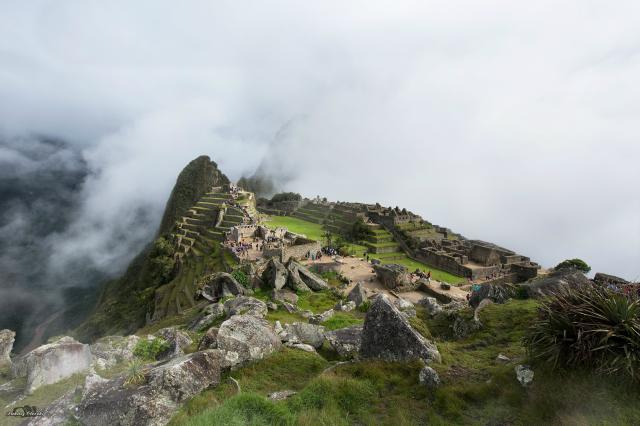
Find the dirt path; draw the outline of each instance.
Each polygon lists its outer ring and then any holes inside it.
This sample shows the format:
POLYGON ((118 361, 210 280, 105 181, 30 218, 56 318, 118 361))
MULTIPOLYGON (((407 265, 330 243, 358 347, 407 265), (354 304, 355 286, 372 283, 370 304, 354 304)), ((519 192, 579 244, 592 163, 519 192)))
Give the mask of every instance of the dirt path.
POLYGON ((33 336, 29 343, 22 349, 20 355, 24 355, 42 344, 44 339, 43 338, 45 332, 48 326, 64 312, 59 310, 47 318, 44 322, 40 323, 35 329, 33 336))
MULTIPOLYGON (((309 266, 314 264, 331 263, 336 262, 340 265, 337 271, 350 280, 349 285, 343 290, 343 294, 348 294, 355 286, 358 282, 362 282, 368 297, 380 293, 384 293, 395 299, 397 293, 402 298, 415 304, 428 295, 427 293, 420 291, 414 291, 395 293, 390 292, 377 278, 376 274, 371 264, 363 259, 352 257, 323 257, 320 261, 304 262, 309 266)), ((432 290, 456 300, 466 301, 468 290, 453 286, 448 290, 441 289, 438 281, 432 280, 431 285, 432 290)))

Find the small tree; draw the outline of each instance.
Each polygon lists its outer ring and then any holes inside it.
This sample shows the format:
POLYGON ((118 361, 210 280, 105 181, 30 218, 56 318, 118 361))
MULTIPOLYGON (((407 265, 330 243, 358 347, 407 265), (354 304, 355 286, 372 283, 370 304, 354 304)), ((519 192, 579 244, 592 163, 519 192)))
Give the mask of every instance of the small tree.
POLYGON ((587 263, 580 259, 577 258, 573 259, 568 259, 558 264, 555 268, 557 270, 563 270, 572 269, 580 271, 584 273, 587 273, 591 271, 591 267, 587 263))
POLYGON ((161 284, 168 282, 172 279, 175 266, 174 254, 175 250, 174 246, 164 237, 159 237, 154 243, 154 245, 150 253, 151 269, 151 275, 154 280, 155 281, 161 284))

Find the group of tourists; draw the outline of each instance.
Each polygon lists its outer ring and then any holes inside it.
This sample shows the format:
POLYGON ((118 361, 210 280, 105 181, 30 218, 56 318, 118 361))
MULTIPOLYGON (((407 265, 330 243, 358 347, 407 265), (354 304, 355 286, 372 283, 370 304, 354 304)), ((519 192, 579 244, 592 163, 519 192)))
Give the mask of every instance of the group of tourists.
POLYGON ((254 249, 260 251, 262 250, 262 246, 258 243, 234 242, 229 242, 228 244, 230 249, 237 255, 241 257, 247 256, 250 250, 254 249))
POLYGON ((305 256, 306 259, 309 260, 314 261, 322 259, 323 255, 322 251, 318 251, 314 252, 312 251, 308 251, 305 256))
POLYGON ((618 285, 610 283, 606 285, 608 289, 617 293, 621 293, 630 298, 640 298, 640 284, 630 284, 618 285))

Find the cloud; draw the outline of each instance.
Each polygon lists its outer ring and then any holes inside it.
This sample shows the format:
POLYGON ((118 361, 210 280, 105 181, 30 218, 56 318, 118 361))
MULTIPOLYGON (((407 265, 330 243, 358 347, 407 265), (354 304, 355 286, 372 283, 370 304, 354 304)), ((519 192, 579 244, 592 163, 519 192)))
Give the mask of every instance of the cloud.
MULTIPOLYGON (((640 242, 638 181, 640 94, 636 81, 640 68, 640 32, 634 18, 640 12, 638 2, 462 2, 426 1, 301 3, 292 1, 243 4, 236 2, 187 1, 180 4, 165 1, 59 2, 42 0, 31 2, 6 1, 0 7, 0 128, 8 138, 28 134, 53 135, 75 144, 90 171, 79 193, 81 201, 68 225, 51 236, 50 269, 61 272, 81 259, 109 274, 118 273, 153 234, 178 171, 197 154, 209 154, 232 179, 262 166, 289 189, 339 200, 361 200, 403 206, 469 237, 495 241, 551 266, 566 257, 583 257, 596 269, 637 279, 640 242)), ((29 161, 0 150, 0 158, 11 164, 29 161)))

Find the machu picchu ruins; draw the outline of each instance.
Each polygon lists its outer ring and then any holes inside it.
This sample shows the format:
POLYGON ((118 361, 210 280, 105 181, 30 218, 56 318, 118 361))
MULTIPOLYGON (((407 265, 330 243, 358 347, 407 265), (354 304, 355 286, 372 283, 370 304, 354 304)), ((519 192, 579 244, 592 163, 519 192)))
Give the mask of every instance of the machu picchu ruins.
POLYGON ((0 390, 1 401, 30 401, 43 390, 60 385, 64 391, 49 401, 42 418, 51 425, 70 420, 89 425, 123 424, 138 425, 182 424, 188 409, 207 417, 207 412, 190 404, 209 394, 232 402, 262 369, 277 371, 267 396, 250 396, 268 404, 300 404, 298 392, 316 395, 317 387, 336 382, 358 387, 369 382, 367 370, 384 377, 385 393, 399 383, 411 393, 427 400, 439 392, 455 392, 479 362, 510 392, 525 395, 534 383, 543 382, 524 361, 527 355, 520 330, 534 321, 548 297, 570 297, 572 291, 624 294, 624 301, 640 297, 640 285, 600 272, 592 280, 583 275, 588 265, 576 258, 547 269, 523 255, 485 241, 468 239, 444 226, 436 225, 403 208, 353 202, 334 202, 318 196, 312 199, 285 192, 266 200, 230 181, 207 156, 200 156, 184 168, 170 196, 156 240, 137 257, 122 277, 109 283, 90 318, 70 336, 60 336, 24 354, 12 354, 15 332, 0 330, 0 378, 7 377, 0 390), (78 376, 84 383, 75 388, 69 385, 78 376))

